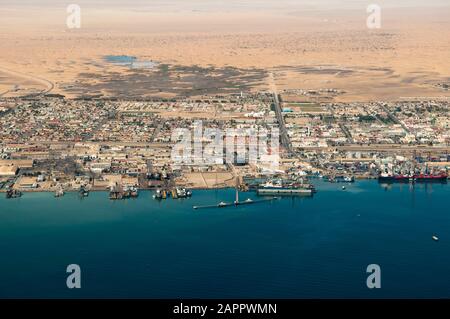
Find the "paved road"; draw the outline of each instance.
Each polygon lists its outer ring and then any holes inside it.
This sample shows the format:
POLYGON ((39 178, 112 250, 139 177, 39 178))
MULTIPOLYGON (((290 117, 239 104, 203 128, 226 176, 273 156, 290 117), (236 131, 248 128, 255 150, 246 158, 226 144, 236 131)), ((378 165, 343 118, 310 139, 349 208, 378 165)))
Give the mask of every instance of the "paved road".
POLYGON ((289 153, 290 155, 294 155, 294 151, 291 144, 286 127, 279 98, 276 86, 274 79, 273 73, 269 73, 269 85, 272 91, 273 97, 273 101, 276 115, 279 125, 281 144, 289 153))
POLYGON ((382 105, 381 104, 382 109, 388 114, 388 116, 394 123, 399 124, 401 125, 404 130, 408 133, 410 133, 410 131, 406 126, 406 125, 401 122, 386 106, 382 105))
MULTIPOLYGON (((7 73, 18 77, 27 79, 31 81, 37 82, 45 86, 46 88, 35 94, 27 94, 23 96, 22 97, 46 94, 50 93, 54 88, 55 87, 54 83, 46 79, 32 75, 23 73, 0 67, 0 72, 7 73)), ((0 96, 1 97, 12 91, 6 91, 8 92, 3 92, 0 96)))
POLYGON ((330 147, 322 148, 324 147, 302 147, 302 149, 312 151, 317 150, 321 150, 323 151, 328 149, 331 150, 347 151, 358 152, 367 152, 371 151, 376 152, 397 152, 395 153, 404 152, 413 152, 422 153, 426 152, 437 153, 441 152, 448 153, 450 152, 450 146, 429 146, 423 145, 419 146, 415 145, 414 146, 393 144, 394 145, 384 145, 380 144, 366 145, 359 145, 356 144, 352 145, 346 145, 330 147))
POLYGON ((340 123, 339 126, 344 134, 348 140, 349 142, 353 143, 354 141, 352 136, 348 128, 342 123, 340 123))
POLYGON ((292 147, 292 145, 289 138, 284 119, 278 95, 277 93, 273 93, 274 99, 274 104, 276 116, 279 124, 281 143, 281 144, 292 156, 295 153, 292 147))

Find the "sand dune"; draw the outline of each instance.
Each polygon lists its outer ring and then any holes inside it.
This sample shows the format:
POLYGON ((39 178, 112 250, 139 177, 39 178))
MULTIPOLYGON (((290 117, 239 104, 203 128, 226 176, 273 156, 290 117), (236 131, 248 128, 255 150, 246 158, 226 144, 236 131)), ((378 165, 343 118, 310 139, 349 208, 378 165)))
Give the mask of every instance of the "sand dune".
MULTIPOLYGON (((99 92, 99 84, 106 87, 100 94, 114 95, 114 90, 108 88, 108 83, 114 80, 114 74, 120 74, 123 81, 134 81, 137 71, 104 62, 105 55, 131 55, 143 60, 151 60, 169 66, 172 72, 155 75, 167 82, 169 77, 189 79, 179 66, 210 68, 237 68, 240 74, 262 70, 267 74, 272 73, 278 89, 304 89, 335 88, 345 91, 340 100, 396 99, 407 96, 448 96, 448 91, 440 90, 435 84, 449 81, 450 40, 450 6, 438 1, 430 3, 441 6, 398 8, 386 7, 383 12, 381 29, 367 30, 365 6, 361 3, 345 10, 318 9, 311 5, 284 7, 265 0, 255 11, 238 1, 231 4, 226 11, 216 4, 205 7, 194 1, 198 7, 176 6, 177 2, 158 2, 150 8, 128 6, 119 10, 115 5, 101 8, 90 6, 83 7, 82 29, 69 31, 65 25, 66 13, 63 6, 40 9, 29 7, 6 6, 1 9, 0 67, 37 77, 55 84, 52 92, 75 96, 82 90, 99 92)), ((13 77, 0 77, 0 91, 7 90, 13 77)), ((253 81, 250 89, 268 89, 270 82, 253 81)), ((242 82, 225 81, 249 89, 242 82)), ((187 79, 182 85, 190 85, 187 79)), ((153 91, 164 92, 153 87, 153 91)))

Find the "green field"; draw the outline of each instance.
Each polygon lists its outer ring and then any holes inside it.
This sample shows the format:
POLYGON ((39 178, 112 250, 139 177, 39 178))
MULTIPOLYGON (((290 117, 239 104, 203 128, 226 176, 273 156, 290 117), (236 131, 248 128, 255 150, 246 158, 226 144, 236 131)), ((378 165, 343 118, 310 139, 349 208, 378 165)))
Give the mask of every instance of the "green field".
POLYGON ((314 113, 323 113, 324 109, 319 105, 321 104, 310 102, 306 102, 300 103, 287 103, 285 107, 291 109, 295 112, 299 112, 314 113))

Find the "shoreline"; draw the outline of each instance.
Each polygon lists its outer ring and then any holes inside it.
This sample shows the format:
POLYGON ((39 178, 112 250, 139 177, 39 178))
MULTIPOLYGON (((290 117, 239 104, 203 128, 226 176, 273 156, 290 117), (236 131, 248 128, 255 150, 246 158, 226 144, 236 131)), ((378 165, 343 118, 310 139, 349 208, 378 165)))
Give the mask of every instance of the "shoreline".
MULTIPOLYGON (((353 184, 357 181, 378 181, 378 177, 369 177, 355 176, 355 182, 329 182, 316 176, 312 177, 310 175, 309 180, 319 180, 324 182, 328 184, 353 184)), ((186 188, 190 190, 201 191, 214 190, 218 190, 235 189, 235 187, 231 186, 204 188, 206 187, 188 187, 185 185, 177 185, 174 187, 179 187, 186 188)), ((33 189, 12 188, 24 193, 54 193, 59 189, 39 189, 41 188, 33 189)), ((148 186, 143 188, 138 188, 139 191, 157 191, 158 187, 149 188, 148 186)), ((104 189, 94 188, 89 190, 89 192, 110 192, 107 188, 104 189)), ((76 193, 80 190, 73 189, 68 190, 64 190, 65 193, 76 193)), ((5 189, 0 189, 0 194, 8 191, 5 189)), ((421 184, 434 183, 432 182, 418 182, 421 184)), ((397 183, 393 182, 396 184, 406 184, 404 183, 397 183)), ((251 191, 253 190, 241 191, 244 192, 251 191)), ((446 182, 449 180, 448 178, 446 182)))
MULTIPOLYGON (((56 189, 52 190, 32 189, 21 189, 19 188, 15 190, 18 190, 23 193, 53 193, 58 190, 56 189)), ((193 187, 188 189, 193 190, 200 190, 204 191, 209 190, 217 190, 232 189, 235 187, 229 187, 207 188, 197 188, 193 187)), ((90 189, 89 192, 109 192, 109 190, 107 189, 90 189)), ((139 188, 139 191, 156 191, 157 188, 139 188)), ((63 192, 68 193, 76 193, 80 191, 78 190, 66 190, 63 192)), ((2 189, 1 188, 0 193, 6 193, 6 189, 2 189)))

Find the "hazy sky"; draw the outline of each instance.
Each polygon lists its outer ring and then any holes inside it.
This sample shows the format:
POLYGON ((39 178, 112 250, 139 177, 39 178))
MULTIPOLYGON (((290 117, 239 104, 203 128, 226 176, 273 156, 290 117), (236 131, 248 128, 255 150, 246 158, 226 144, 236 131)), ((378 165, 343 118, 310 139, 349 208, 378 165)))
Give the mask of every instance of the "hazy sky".
POLYGON ((450 8, 450 0, 0 0, 0 28, 10 27, 65 26, 67 15, 66 9, 69 4, 77 4, 81 6, 84 25, 95 27, 121 30, 126 26, 149 31, 149 25, 153 25, 151 30, 161 32, 183 32, 187 29, 199 32, 210 31, 213 25, 228 30, 240 29, 248 31, 258 31, 277 28, 267 27, 267 15, 271 18, 282 19, 284 32, 298 29, 299 20, 314 17, 318 21, 341 18, 347 20, 351 16, 365 25, 367 14, 366 10, 369 4, 378 3, 384 10, 384 21, 405 19, 409 18, 408 10, 396 9, 388 10, 392 8, 423 7, 439 7, 431 13, 434 20, 447 20, 445 14, 450 8), (287 27, 290 20, 292 28, 287 27), (264 16, 266 20, 260 20, 264 16), (189 29, 185 26, 193 26, 189 29))
POLYGON ((450 6, 450 0, 347 0, 0 0, 0 9, 4 8, 20 6, 40 7, 49 6, 66 6, 72 3, 80 5, 105 9, 118 6, 132 9, 136 8, 161 11, 193 11, 197 10, 204 11, 239 11, 273 9, 284 9, 288 10, 307 9, 313 10, 318 9, 355 9, 373 3, 379 4, 384 7, 439 6, 450 6))

